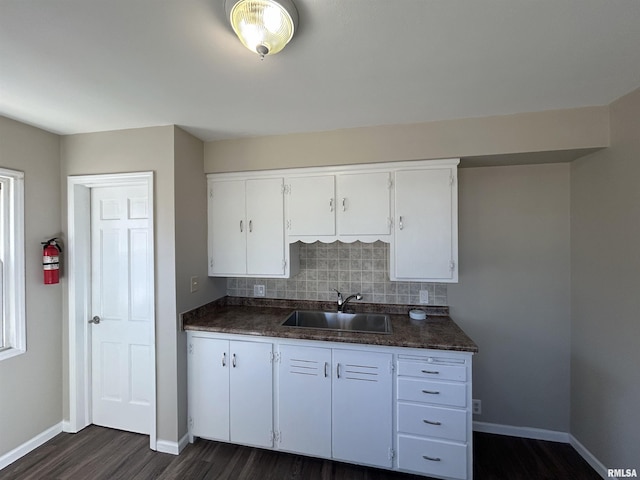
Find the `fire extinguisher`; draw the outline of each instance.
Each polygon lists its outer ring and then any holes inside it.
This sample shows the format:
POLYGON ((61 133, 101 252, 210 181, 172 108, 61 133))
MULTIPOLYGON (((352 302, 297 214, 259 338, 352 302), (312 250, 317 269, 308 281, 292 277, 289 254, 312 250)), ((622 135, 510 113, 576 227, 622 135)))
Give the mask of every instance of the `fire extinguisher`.
POLYGON ((61 247, 56 242, 57 238, 53 238, 45 242, 42 242, 43 248, 43 260, 44 282, 45 285, 50 284, 59 284, 59 256, 62 251, 61 247))

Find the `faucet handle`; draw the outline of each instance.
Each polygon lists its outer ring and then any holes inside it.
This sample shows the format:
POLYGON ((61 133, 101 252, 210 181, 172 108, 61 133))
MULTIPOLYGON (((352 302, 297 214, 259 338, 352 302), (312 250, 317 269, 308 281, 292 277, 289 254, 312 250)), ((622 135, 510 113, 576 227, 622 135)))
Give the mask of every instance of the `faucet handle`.
POLYGON ((343 301, 343 297, 341 293, 341 292, 334 288, 333 289, 337 294, 337 303, 340 307, 342 305, 343 301))

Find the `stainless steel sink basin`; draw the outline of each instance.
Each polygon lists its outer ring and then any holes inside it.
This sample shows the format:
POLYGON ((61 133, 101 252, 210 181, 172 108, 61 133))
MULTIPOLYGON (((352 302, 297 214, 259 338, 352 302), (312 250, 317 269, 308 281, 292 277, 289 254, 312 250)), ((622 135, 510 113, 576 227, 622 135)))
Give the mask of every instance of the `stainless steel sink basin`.
POLYGON ((391 322, 389 316, 381 314, 372 314, 360 313, 354 314, 339 312, 305 311, 295 311, 281 324, 284 326, 344 331, 370 333, 380 333, 387 334, 391 333, 391 322))

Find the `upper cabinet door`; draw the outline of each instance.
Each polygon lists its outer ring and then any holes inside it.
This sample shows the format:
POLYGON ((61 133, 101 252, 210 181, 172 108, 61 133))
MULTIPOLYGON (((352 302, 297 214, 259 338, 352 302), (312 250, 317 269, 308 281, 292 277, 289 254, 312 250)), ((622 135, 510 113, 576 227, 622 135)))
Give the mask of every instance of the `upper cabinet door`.
POLYGON ((247 273, 258 275, 282 275, 284 271, 285 246, 284 233, 284 219, 283 178, 269 178, 267 179, 252 179, 246 181, 247 257, 247 273))
POLYGON ((392 249, 392 280, 412 279, 430 281, 457 282, 457 208, 455 184, 455 168, 434 168, 421 170, 396 171, 395 194, 395 216, 394 229, 395 237, 392 249))
POLYGON ((390 172, 378 172, 376 173, 367 173, 345 174, 337 176, 337 223, 338 235, 388 235, 390 231, 390 172))
POLYGON ((288 234, 292 236, 321 235, 335 235, 335 212, 336 208, 335 191, 335 178, 332 174, 323 176, 291 177, 287 179, 289 188, 288 211, 288 234))
POLYGON ((247 228, 245 214, 245 180, 236 181, 210 181, 209 216, 209 243, 211 262, 209 266, 210 275, 233 275, 246 273, 246 232, 247 228))

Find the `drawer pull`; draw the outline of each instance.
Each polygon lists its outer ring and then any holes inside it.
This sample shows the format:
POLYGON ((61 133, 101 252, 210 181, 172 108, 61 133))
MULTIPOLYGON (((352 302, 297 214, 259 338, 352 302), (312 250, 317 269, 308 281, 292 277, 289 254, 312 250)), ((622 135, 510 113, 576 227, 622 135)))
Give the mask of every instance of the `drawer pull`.
POLYGON ((441 458, 437 457, 431 457, 424 455, 423 454, 423 459, 431 461, 441 461, 441 458))
POLYGON ((442 423, 437 421, 431 421, 424 419, 423 418, 423 422, 427 424, 438 426, 442 425, 442 423))
POLYGON ((432 395, 440 394, 440 392, 438 391, 432 391, 426 390, 422 390, 422 393, 429 394, 434 394, 432 395))
POLYGON ((424 370, 420 370, 423 372, 421 373, 430 374, 436 375, 440 373, 439 371, 434 371, 424 370))

